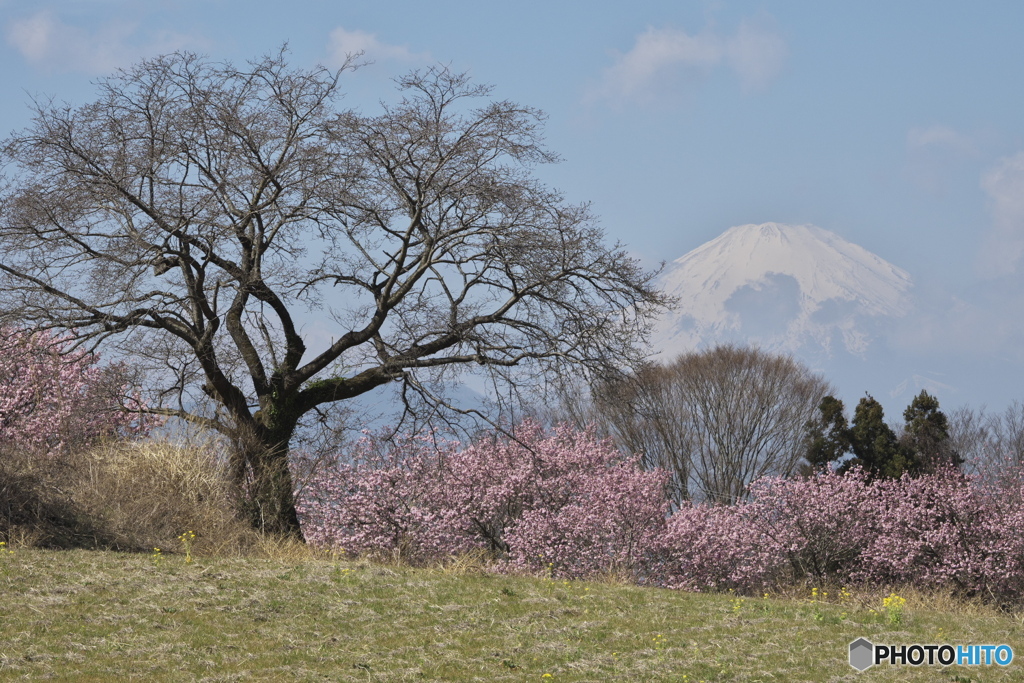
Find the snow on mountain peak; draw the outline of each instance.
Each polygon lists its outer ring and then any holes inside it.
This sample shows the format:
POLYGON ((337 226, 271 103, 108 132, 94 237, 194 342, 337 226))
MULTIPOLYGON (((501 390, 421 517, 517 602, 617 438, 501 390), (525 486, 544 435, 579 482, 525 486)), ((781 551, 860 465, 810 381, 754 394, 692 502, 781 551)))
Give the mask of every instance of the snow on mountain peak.
POLYGON ((655 331, 654 346, 673 355, 713 341, 739 341, 792 352, 807 345, 820 347, 830 354, 838 344, 852 354, 864 354, 880 322, 909 312, 912 281, 908 273, 857 245, 816 226, 766 223, 737 226, 670 263, 662 277, 663 290, 679 299, 678 307, 663 317, 655 331))

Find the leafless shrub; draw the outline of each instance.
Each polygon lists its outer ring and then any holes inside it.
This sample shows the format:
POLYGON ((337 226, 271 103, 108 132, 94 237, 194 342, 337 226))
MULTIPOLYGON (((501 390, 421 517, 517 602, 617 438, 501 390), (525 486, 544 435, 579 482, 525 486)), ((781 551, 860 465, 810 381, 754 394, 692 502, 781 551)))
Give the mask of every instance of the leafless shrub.
POLYGON ((1024 403, 1015 400, 1001 412, 989 413, 984 407, 977 409, 964 406, 952 411, 949 416, 949 432, 951 445, 963 456, 965 470, 989 480, 998 480, 1003 474, 1024 466, 1024 403))
POLYGON ((672 496, 676 502, 693 499, 730 503, 746 496, 746 486, 764 475, 793 475, 801 463, 807 424, 814 418, 822 398, 833 391, 828 382, 788 356, 772 354, 751 348, 719 346, 709 350, 685 354, 666 365, 652 365, 619 380, 603 383, 595 392, 595 412, 626 450, 643 454, 648 466, 664 467, 674 475, 672 496))

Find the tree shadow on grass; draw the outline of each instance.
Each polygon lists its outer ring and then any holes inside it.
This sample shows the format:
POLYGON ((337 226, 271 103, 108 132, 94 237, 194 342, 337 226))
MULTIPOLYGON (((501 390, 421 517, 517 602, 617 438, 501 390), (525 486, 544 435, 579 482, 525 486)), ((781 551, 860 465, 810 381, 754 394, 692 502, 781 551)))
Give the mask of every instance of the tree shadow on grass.
POLYGON ((99 549, 133 551, 144 551, 145 549, 126 544, 107 529, 103 522, 84 511, 59 484, 59 464, 52 467, 29 466, 22 458, 0 457, 0 539, 10 544, 15 543, 50 549, 99 549))

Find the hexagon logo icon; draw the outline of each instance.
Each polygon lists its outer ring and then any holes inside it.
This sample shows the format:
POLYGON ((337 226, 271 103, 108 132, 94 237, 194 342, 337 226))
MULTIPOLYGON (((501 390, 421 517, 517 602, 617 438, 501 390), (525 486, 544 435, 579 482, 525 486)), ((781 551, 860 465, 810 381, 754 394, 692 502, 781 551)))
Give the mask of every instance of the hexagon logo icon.
POLYGON ((851 666, 859 671, 863 671, 874 665, 873 656, 874 647, 872 643, 865 638, 861 637, 849 644, 849 662, 851 666))

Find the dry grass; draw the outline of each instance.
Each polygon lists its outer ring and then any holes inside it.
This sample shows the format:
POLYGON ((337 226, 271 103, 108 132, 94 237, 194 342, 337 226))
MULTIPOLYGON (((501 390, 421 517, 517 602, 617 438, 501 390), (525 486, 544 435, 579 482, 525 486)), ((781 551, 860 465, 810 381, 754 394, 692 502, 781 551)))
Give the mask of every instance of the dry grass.
POLYGON ((869 587, 862 585, 847 587, 840 585, 815 585, 809 584, 784 586, 769 592, 770 598, 797 602, 815 599, 822 604, 847 605, 855 610, 866 611, 879 608, 884 598, 894 592, 906 600, 905 610, 919 612, 936 611, 959 615, 965 618, 986 618, 998 615, 1004 617, 1014 612, 1001 609, 992 602, 986 602, 981 596, 965 597, 950 589, 932 588, 925 589, 912 585, 881 586, 869 587), (811 595, 816 587, 817 595, 811 595))
POLYGON ((56 460, 13 454, 0 459, 0 538, 19 545, 58 548, 98 548, 150 552, 155 546, 170 552, 179 549, 181 534, 191 530, 197 534, 192 552, 200 556, 256 555, 261 557, 296 554, 302 544, 289 545, 262 537, 239 516, 236 496, 221 458, 212 444, 194 443, 184 445, 157 441, 136 442, 114 442, 56 460))
MULTIPOLYGON (((390 681, 745 681, 1021 681, 1021 667, 877 667, 859 675, 846 662, 847 643, 863 635, 877 643, 1007 643, 1024 653, 1024 629, 1019 618, 974 606, 947 611, 940 599, 909 595, 904 621, 896 627, 869 610, 803 598, 769 599, 696 594, 610 584, 497 575, 467 560, 431 569, 318 559, 307 554, 290 559, 200 558, 186 564, 183 557, 84 551, 58 552, 18 548, 0 558, 0 588, 4 595, 4 619, 0 621, 0 680, 27 680, 390 681)), ((855 591, 852 599, 881 607, 855 591)))
POLYGON ((17 545, 61 548, 76 547, 109 547, 113 545, 103 529, 80 508, 71 495, 67 483, 77 478, 68 463, 49 461, 23 452, 5 451, 0 453, 0 540, 17 545))
POLYGON ((194 552, 200 555, 225 555, 236 554, 254 544, 253 533, 239 517, 233 504, 235 497, 223 465, 214 456, 214 449, 203 445, 179 445, 155 442, 113 444, 77 455, 72 462, 77 475, 70 485, 73 498, 78 505, 101 524, 117 541, 119 546, 149 550, 154 547, 175 548, 182 533, 191 530, 197 534, 194 552))

